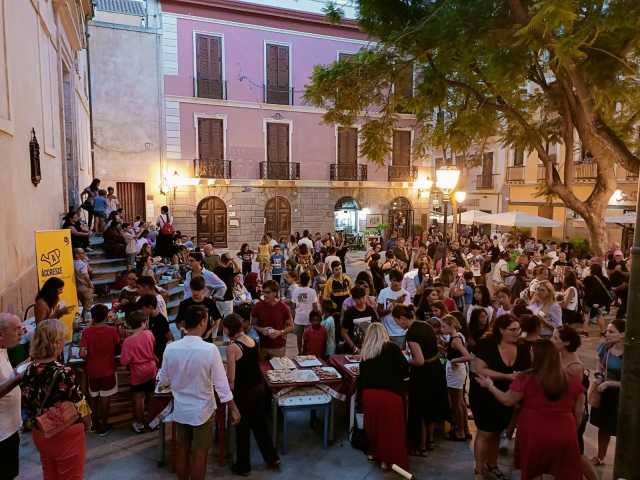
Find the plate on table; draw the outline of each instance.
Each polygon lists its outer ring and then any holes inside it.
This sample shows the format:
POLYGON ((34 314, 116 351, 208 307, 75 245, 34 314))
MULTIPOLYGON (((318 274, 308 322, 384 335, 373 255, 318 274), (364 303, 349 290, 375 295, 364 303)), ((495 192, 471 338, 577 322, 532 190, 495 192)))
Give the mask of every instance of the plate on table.
POLYGON ((322 366, 322 363, 318 360, 316 356, 312 355, 299 355, 295 357, 296 363, 301 367, 317 367, 322 366))
POLYGON ((316 367, 311 370, 322 380, 328 380, 339 379, 342 377, 339 373, 335 368, 331 367, 316 367))
POLYGON ((281 384, 289 383, 293 383, 296 381, 295 370, 280 369, 278 370, 271 370, 266 373, 267 377, 271 383, 283 383, 281 384))
POLYGON ((359 375, 360 371, 360 364, 358 363, 349 363, 351 364, 346 364, 343 366, 353 374, 357 376, 359 375))
POLYGON ((281 370, 296 369, 296 366, 290 358, 286 357, 275 357, 270 359, 270 363, 272 367, 276 370, 281 370))
POLYGON ((345 360, 350 363, 360 363, 361 361, 361 356, 359 355, 345 355, 345 360))
POLYGON ((294 370, 295 382, 299 383, 312 382, 319 381, 320 379, 316 373, 312 370, 294 370))

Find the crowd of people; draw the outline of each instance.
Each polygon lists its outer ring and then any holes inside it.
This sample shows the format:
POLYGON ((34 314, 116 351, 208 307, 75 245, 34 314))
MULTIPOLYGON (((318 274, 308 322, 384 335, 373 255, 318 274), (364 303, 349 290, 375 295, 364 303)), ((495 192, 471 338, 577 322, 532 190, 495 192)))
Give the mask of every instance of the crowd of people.
POLYGON ((82 207, 90 213, 86 225, 76 211, 69 214, 64 225, 71 227, 79 301, 90 324, 82 333, 80 348, 89 389, 82 393, 72 369, 62 361, 65 333, 61 319, 69 310, 59 301, 65 282, 50 278, 37 294, 35 314, 37 326, 30 347, 30 361, 25 368, 13 368, 6 353, 22 336, 20 320, 12 314, 0 314, 0 453, 9 460, 9 479, 17 476, 21 408, 40 454, 45 478, 83 478, 85 433, 91 424, 96 435, 109 435, 110 398, 118 391, 115 357, 130 370, 134 412, 133 431, 140 433, 158 428, 158 419, 149 417, 149 401, 157 385, 171 387, 177 429, 176 470, 179 478, 204 478, 214 416, 218 404, 225 404, 237 429, 234 473, 245 476, 251 471, 249 436, 253 432, 266 465, 277 470, 281 462, 266 428, 267 393, 258 362, 287 355, 287 336, 295 336, 295 351, 325 359, 337 353, 361 355, 357 409, 364 414, 365 453, 385 470, 394 464, 409 469, 411 456, 424 457, 444 438, 451 441, 473 441, 476 478, 507 479, 497 465, 501 443, 515 435, 515 464, 525 480, 547 473, 563 479, 598 478, 594 467, 604 462, 610 437, 615 435, 622 364, 629 265, 617 246, 601 259, 575 250, 570 243, 543 242, 530 237, 507 234, 463 236, 447 243, 434 231, 406 240, 393 231, 384 241, 373 239, 364 258, 366 265, 353 279, 346 272, 347 246, 341 234, 305 232, 277 239, 266 233, 254 250, 245 242, 237 252, 218 252, 213 244, 199 245, 173 228, 173 217, 166 206, 151 227, 139 219, 131 225, 122 222, 118 204, 107 200, 106 214, 102 218, 99 181, 93 181, 82 207), (127 258, 129 267, 119 284, 113 304, 95 304, 87 251, 92 232, 102 232, 106 255, 127 258), (174 320, 167 313, 167 296, 154 272, 159 263, 178 266, 185 292, 174 320), (601 337, 597 372, 590 377, 576 352, 595 324, 601 337), (76 415, 61 431, 51 434, 42 423, 50 410, 69 404, 76 415), (598 452, 587 460, 582 439, 588 420, 598 429, 598 452), (220 336, 228 346, 226 369, 214 341, 220 336), (477 432, 472 436, 468 419, 472 418, 477 432))

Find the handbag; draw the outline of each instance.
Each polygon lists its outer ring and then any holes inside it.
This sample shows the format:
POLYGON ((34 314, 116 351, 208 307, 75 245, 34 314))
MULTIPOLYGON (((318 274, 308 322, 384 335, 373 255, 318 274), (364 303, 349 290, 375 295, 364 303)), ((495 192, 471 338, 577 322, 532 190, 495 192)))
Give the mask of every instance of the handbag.
MULTIPOLYGON (((600 408, 601 404, 602 396, 602 392, 598 391, 598 386, 603 382, 597 382, 595 381, 590 384, 587 396, 587 400, 589 404, 592 408, 600 408)), ((605 360, 605 376, 604 381, 606 381, 607 374, 608 370, 608 365, 609 353, 607 350, 607 354, 605 360)))
POLYGON ((42 408, 50 396, 59 375, 57 371, 48 387, 44 398, 41 404, 41 411, 40 415, 36 417, 36 423, 39 429, 43 434, 45 438, 50 438, 65 430, 76 423, 80 418, 76 405, 70 401, 66 401, 58 402, 44 411, 42 408))

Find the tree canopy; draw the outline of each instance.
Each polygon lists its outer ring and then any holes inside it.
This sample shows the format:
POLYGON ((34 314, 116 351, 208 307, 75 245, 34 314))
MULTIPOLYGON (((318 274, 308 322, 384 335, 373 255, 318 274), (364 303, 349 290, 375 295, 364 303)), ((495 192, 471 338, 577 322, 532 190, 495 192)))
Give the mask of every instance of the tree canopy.
POLYGON ((606 233, 602 217, 615 186, 614 164, 618 163, 634 173, 638 171, 640 96, 639 80, 640 2, 636 0, 359 0, 359 23, 375 43, 358 54, 327 66, 316 66, 306 93, 307 102, 327 109, 325 121, 347 125, 363 120, 362 154, 380 164, 390 150, 389 139, 401 111, 415 114, 416 130, 415 150, 419 155, 431 147, 447 149, 463 155, 495 136, 505 145, 536 152, 547 169, 546 194, 556 196, 584 218, 597 251, 605 247, 606 233), (598 166, 598 175, 592 192, 586 201, 580 201, 573 192, 573 161, 566 161, 563 176, 547 150, 550 143, 564 143, 570 159, 575 149, 583 148, 591 154, 598 166), (414 74, 414 91, 399 87, 407 76, 414 74))

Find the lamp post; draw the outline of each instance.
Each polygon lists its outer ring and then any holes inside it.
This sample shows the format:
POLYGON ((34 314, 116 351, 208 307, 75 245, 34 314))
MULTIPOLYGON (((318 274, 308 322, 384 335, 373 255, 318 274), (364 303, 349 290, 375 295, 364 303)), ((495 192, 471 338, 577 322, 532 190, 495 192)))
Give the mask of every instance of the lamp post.
POLYGON ((447 245, 447 202, 451 193, 453 192, 458 182, 460 174, 460 170, 456 166, 450 165, 444 165, 436 171, 436 187, 443 193, 444 215, 444 229, 443 231, 444 235, 445 249, 447 245))
POLYGON ((460 207, 464 202, 466 198, 466 191, 455 191, 454 196, 457 205, 458 213, 458 217, 457 236, 461 235, 460 234, 461 228, 461 218, 462 212, 460 207))

